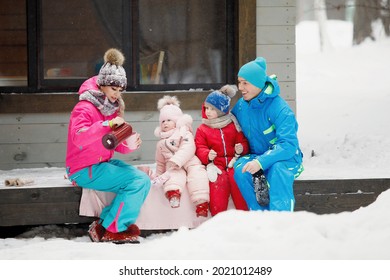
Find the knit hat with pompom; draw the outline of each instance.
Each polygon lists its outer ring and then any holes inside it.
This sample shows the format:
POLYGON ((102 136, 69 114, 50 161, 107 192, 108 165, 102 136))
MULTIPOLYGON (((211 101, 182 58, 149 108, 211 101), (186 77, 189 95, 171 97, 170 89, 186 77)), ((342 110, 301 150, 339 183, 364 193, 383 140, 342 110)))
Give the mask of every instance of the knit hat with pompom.
POLYGON ((160 112, 159 120, 160 124, 164 121, 169 119, 174 121, 176 123, 179 118, 183 116, 183 112, 180 108, 180 103, 176 96, 170 96, 166 95, 158 101, 157 107, 160 112))
POLYGON ((263 89, 267 80, 267 76, 266 72, 267 68, 266 61, 263 57, 259 57, 254 60, 247 63, 241 67, 238 73, 238 77, 240 77, 244 79, 253 85, 261 89, 263 89))
POLYGON ((124 62, 125 58, 121 51, 117 49, 111 48, 105 52, 104 57, 104 63, 99 72, 97 82, 98 86, 115 86, 123 88, 121 89, 126 89, 127 83, 126 72, 122 66, 124 62))
POLYGON ((236 92, 236 90, 234 90, 233 86, 229 86, 228 90, 226 86, 221 89, 222 90, 217 90, 212 92, 207 96, 205 100, 205 104, 210 106, 214 108, 217 112, 218 117, 222 116, 228 113, 230 108, 230 106, 231 98, 235 96, 236 92))

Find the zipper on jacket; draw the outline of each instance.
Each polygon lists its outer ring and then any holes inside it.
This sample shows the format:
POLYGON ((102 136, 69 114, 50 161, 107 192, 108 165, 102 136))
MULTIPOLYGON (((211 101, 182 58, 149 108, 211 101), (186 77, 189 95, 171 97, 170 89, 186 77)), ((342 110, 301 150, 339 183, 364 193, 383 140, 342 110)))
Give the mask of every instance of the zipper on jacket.
POLYGON ((226 167, 227 169, 228 164, 227 155, 226 146, 226 142, 225 142, 223 130, 220 127, 219 131, 220 130, 221 137, 224 150, 224 155, 226 167))

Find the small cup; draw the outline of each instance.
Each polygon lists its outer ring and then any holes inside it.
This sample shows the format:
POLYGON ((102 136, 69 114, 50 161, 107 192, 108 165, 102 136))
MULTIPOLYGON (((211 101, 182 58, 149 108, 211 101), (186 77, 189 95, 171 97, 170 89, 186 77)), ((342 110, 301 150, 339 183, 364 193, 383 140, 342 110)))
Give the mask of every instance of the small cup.
POLYGON ((133 150, 137 149, 138 147, 137 143, 136 143, 139 136, 139 134, 135 132, 133 132, 127 140, 126 139, 127 145, 128 147, 133 150))

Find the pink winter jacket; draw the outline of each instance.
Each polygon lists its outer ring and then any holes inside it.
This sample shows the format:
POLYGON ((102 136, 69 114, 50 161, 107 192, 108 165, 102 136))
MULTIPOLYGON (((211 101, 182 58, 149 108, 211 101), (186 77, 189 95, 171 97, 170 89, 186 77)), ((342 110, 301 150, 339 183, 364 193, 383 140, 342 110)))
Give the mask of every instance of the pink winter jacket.
MULTIPOLYGON (((91 102, 83 100, 78 102, 71 113, 68 130, 66 161, 66 167, 70 175, 84 168, 100 162, 104 162, 110 160, 114 154, 114 150, 109 150, 104 147, 102 143, 102 137, 111 131, 111 128, 104 122, 112 119, 116 117, 118 113, 108 116, 104 116, 91 102)), ((87 80, 80 88, 79 93, 81 93, 89 89, 98 89, 96 83, 96 76, 87 80)), ((134 151, 128 148, 125 140, 124 142, 117 147, 115 151, 125 154, 134 151)))
POLYGON ((156 146, 156 175, 160 175, 167 171, 167 162, 170 161, 174 162, 184 172, 180 172, 180 170, 169 171, 171 177, 164 183, 164 190, 167 191, 177 189, 181 190, 186 186, 188 189, 190 196, 192 202, 209 201, 209 187, 207 174, 204 166, 195 154, 196 149, 192 129, 192 116, 185 114, 177 121, 175 129, 167 132, 161 132, 160 126, 155 129, 155 135, 160 138, 156 146))
POLYGON ((161 139, 157 142, 156 151, 156 155, 155 157, 157 166, 156 167, 156 175, 160 175, 166 171, 166 166, 168 161, 172 161, 181 168, 185 166, 188 162, 192 160, 195 155, 196 148, 192 131, 192 117, 185 114, 177 121, 176 128, 168 132, 161 132, 160 126, 155 129, 155 135, 161 139))

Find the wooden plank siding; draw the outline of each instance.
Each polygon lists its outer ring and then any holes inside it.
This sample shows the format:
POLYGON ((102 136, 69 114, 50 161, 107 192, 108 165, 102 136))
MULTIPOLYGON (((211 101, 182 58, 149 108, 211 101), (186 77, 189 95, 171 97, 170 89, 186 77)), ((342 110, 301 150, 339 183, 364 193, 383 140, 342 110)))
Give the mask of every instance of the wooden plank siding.
POLYGON ((295 42, 296 3, 296 1, 286 1, 278 0, 274 1, 258 0, 256 2, 256 55, 265 57, 268 65, 267 74, 276 74, 281 87, 282 96, 286 99, 296 113, 296 85, 295 42))
MULTIPOLYGON (((9 170, 17 168, 64 167, 65 160, 68 126, 70 111, 69 112, 45 113, 5 114, 0 114, 0 170, 9 170)), ((153 133, 158 124, 159 113, 157 109, 149 110, 138 111, 125 111, 125 120, 133 126, 134 130, 140 133, 143 141, 142 145, 140 149, 130 154, 124 155, 116 153, 115 157, 132 164, 149 164, 155 162, 155 150, 158 139, 153 133)), ((194 132, 201 123, 201 105, 208 93, 198 93, 196 100, 187 94, 181 95, 174 93, 182 101, 184 113, 191 115, 193 119, 193 126, 194 132), (190 104, 198 109, 186 110, 187 106, 184 104, 190 104)), ((162 97, 162 95, 148 95, 149 98, 144 98, 139 100, 149 100, 151 102, 150 107, 156 107, 158 98, 162 97)), ((231 103, 235 103, 238 97, 237 95, 231 103)), ((138 109, 142 106, 140 101, 138 109)))
MULTIPOLYGON (((79 216, 79 203, 81 196, 81 188, 71 186, 68 181, 57 181, 58 185, 51 187, 37 187, 0 189, 0 227, 31 225, 82 223, 87 223, 93 221, 92 217, 79 216)), ((369 205, 375 201, 382 192, 390 189, 390 179, 345 179, 343 180, 296 180, 294 184, 294 190, 296 201, 295 211, 306 211, 318 214, 330 214, 356 210, 369 205)))

